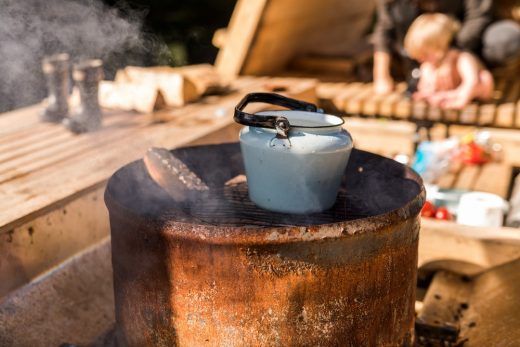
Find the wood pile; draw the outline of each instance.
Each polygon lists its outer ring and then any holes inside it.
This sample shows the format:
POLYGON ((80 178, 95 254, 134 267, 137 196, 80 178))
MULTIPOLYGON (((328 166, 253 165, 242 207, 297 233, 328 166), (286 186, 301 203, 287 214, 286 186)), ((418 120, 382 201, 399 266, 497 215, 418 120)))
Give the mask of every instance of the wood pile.
POLYGON ((130 66, 118 71, 114 81, 104 81, 100 82, 99 98, 101 106, 110 109, 133 111, 145 113, 151 113, 155 110, 183 106, 188 103, 197 101, 204 95, 219 93, 224 93, 229 85, 210 64, 206 64, 175 68, 165 66, 149 67, 142 67, 130 66))

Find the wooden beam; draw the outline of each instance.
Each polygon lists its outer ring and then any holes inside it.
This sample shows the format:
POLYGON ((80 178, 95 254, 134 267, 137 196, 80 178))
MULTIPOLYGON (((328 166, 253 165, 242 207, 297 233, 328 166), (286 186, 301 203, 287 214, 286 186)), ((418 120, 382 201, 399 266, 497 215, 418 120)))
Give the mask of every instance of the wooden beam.
POLYGON ((515 107, 516 103, 520 98, 520 79, 519 81, 515 81, 510 85, 502 104, 499 105, 497 111, 497 116, 495 124, 501 127, 513 127, 514 125, 515 107))
POLYGON ((295 56, 316 55, 329 55, 355 56, 361 46, 367 47, 363 37, 370 24, 375 7, 375 1, 362 2, 335 0, 324 0, 320 2, 303 0, 296 5, 290 0, 240 0, 237 4, 227 31, 225 44, 218 54, 216 65, 220 72, 227 76, 235 76, 239 74, 254 75, 275 75, 284 69, 295 56))
POLYGON ((269 0, 239 0, 236 5, 227 30, 225 45, 220 49, 216 59, 215 66, 220 74, 228 78, 232 78, 240 74, 250 51, 251 46, 253 43, 267 5, 269 0))

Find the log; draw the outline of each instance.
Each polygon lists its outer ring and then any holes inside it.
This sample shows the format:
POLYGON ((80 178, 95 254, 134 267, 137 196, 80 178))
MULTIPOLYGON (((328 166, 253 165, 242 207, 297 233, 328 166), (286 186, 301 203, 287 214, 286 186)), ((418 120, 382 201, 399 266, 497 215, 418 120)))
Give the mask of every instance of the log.
POLYGON ((216 71, 210 64, 202 64, 176 68, 164 66, 152 67, 143 67, 129 66, 117 72, 115 81, 118 83, 136 83, 149 85, 159 90, 163 96, 167 106, 179 107, 198 99, 203 95, 219 92, 227 90, 228 84, 216 71))
POLYGON ((166 104, 163 94, 154 86, 149 84, 127 83, 118 83, 110 81, 101 81, 99 87, 99 102, 102 107, 110 109, 129 111, 135 111, 147 114, 159 109, 163 108, 166 104))

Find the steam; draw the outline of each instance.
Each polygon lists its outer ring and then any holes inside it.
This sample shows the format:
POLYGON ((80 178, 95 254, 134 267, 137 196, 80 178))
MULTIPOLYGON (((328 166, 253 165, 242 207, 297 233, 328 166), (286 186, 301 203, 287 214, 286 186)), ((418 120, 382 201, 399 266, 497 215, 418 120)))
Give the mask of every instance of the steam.
POLYGON ((150 35, 143 32, 143 19, 146 12, 131 9, 123 4, 119 4, 117 8, 112 8, 103 4, 100 0, 0 0, 0 110, 35 102, 47 95, 41 69, 41 60, 46 55, 64 52, 69 53, 73 62, 89 58, 102 58, 109 75, 118 67, 129 64, 141 64, 151 60, 165 49, 165 45, 150 35))

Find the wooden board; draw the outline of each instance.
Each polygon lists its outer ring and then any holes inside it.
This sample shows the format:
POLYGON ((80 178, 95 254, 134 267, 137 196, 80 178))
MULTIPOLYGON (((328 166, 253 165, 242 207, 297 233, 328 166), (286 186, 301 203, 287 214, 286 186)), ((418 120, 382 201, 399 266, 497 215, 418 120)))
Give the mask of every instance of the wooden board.
POLYGON ((520 235, 517 229, 511 228, 491 228, 460 225, 453 222, 441 221, 423 218, 421 222, 421 228, 419 242, 419 257, 418 264, 419 268, 427 268, 431 270, 445 269, 464 273, 469 275, 477 273, 485 269, 505 263, 520 258, 520 235))
POLYGON ((416 320, 416 338, 420 345, 443 346, 466 346, 470 347, 491 346, 517 346, 520 341, 520 317, 518 313, 520 305, 516 295, 520 290, 520 259, 495 267, 473 276, 464 276, 457 273, 441 271, 435 274, 426 294, 423 307, 416 320))
POLYGON ((273 74, 280 71, 296 56, 311 55, 338 55, 351 56, 356 54, 359 46, 364 44, 363 36, 371 23, 375 7, 375 0, 361 2, 353 0, 325 0, 321 1, 303 0, 296 3, 290 0, 269 1, 265 0, 241 0, 237 3, 227 30, 225 42, 220 50, 215 64, 220 73, 226 76, 235 76, 239 74, 249 74, 260 75, 273 74))
POLYGON ((86 346, 113 325, 115 320, 110 238, 106 236, 92 247, 71 258, 60 266, 56 267, 26 286, 0 300, 0 346, 6 347, 23 346, 39 347, 56 346, 86 346))
POLYGON ((474 102, 461 110, 443 110, 429 105, 423 101, 412 101, 403 93, 406 88, 404 83, 398 84, 395 91, 386 95, 378 95, 374 94, 370 83, 344 83, 340 82, 334 83, 327 83, 327 88, 318 88, 318 97, 323 105, 334 105, 338 111, 343 110, 347 116, 364 116, 406 120, 414 122, 425 121, 450 125, 461 125, 484 126, 497 128, 520 129, 520 81, 503 79, 498 81, 494 99, 485 103, 474 102))

